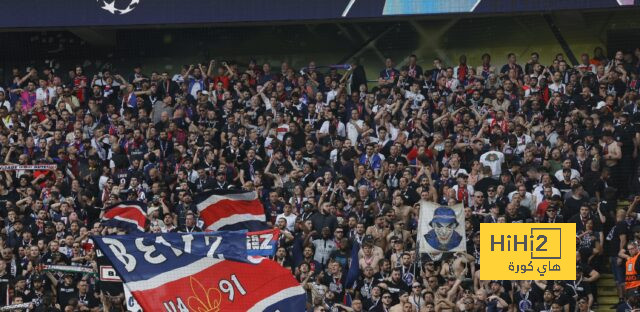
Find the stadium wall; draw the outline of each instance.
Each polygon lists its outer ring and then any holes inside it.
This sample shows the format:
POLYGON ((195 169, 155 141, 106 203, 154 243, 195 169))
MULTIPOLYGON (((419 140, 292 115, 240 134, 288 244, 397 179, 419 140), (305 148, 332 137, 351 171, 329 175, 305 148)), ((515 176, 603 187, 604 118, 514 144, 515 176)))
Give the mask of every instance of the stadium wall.
MULTIPOLYGON (((236 60, 242 63, 254 58, 259 62, 269 62, 277 69, 284 60, 295 68, 305 67, 309 60, 315 60, 318 65, 336 64, 339 60, 358 58, 365 67, 368 78, 373 80, 383 65, 385 56, 390 56, 401 66, 405 57, 412 53, 418 55, 421 64, 428 68, 436 56, 443 59, 447 65, 456 65, 460 54, 466 54, 469 64, 477 66, 483 53, 491 53, 495 67, 504 64, 507 52, 517 53, 519 63, 525 63, 533 51, 540 53, 542 64, 549 64, 557 53, 565 53, 542 14, 524 14, 477 17, 449 16, 392 20, 320 23, 236 26, 218 27, 213 26, 174 28, 162 26, 127 29, 123 28, 87 28, 83 32, 73 28, 44 32, 13 32, 0 34, 4 42, 13 42, 17 48, 0 50, 2 75, 7 79, 12 66, 34 65, 41 68, 43 60, 53 60, 63 68, 80 63, 92 71, 109 63, 126 74, 134 64, 143 63, 145 71, 158 70, 176 71, 180 65, 217 60, 236 60)), ((601 47, 610 51, 619 48, 631 49, 640 46, 639 40, 629 40, 624 36, 608 36, 608 34, 631 33, 640 28, 637 9, 590 12, 559 12, 550 15, 564 39, 577 58, 584 52, 592 55, 594 48, 601 47)))

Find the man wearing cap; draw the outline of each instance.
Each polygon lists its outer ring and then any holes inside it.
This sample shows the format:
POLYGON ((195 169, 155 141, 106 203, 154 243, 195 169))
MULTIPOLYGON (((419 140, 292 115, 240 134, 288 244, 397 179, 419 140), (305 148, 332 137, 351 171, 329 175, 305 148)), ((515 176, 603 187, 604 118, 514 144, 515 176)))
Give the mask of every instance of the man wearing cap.
MULTIPOLYGON (((562 216, 559 212, 559 206, 560 199, 553 199, 552 201, 547 208, 544 216, 541 223, 562 223, 564 220, 564 216, 562 216)), ((556 196, 558 195, 553 195, 556 196)))
POLYGON ((462 239, 461 235, 455 231, 459 224, 458 224, 454 210, 448 207, 440 207, 435 210, 432 221, 429 224, 432 228, 425 236, 426 241, 432 248, 443 251, 449 251, 458 246, 462 239))
POLYGON ((14 219, 13 224, 13 226, 12 224, 13 230, 7 236, 7 244, 8 246, 13 248, 17 248, 22 239, 23 229, 24 229, 23 224, 22 218, 19 216, 14 219))
POLYGON ((23 276, 19 276, 15 278, 14 290, 14 294, 13 296, 14 300, 18 297, 22 298, 23 302, 30 302, 32 298, 31 294, 33 293, 31 291, 27 286, 26 278, 23 276))
POLYGON ((232 184, 231 186, 227 181, 226 173, 224 169, 218 169, 216 173, 215 181, 211 187, 215 190, 226 190, 232 188, 232 184))
POLYGON ((40 275, 36 274, 32 274, 31 279, 31 283, 32 289, 31 296, 32 300, 31 300, 35 305, 39 305, 42 301, 46 291, 45 287, 45 283, 46 281, 44 277, 40 275))
POLYGON ((57 301, 62 308, 66 307, 71 299, 78 297, 78 291, 75 286, 74 277, 72 273, 64 273, 62 282, 59 282, 57 278, 50 272, 46 272, 46 274, 49 279, 54 287, 56 287, 57 301))

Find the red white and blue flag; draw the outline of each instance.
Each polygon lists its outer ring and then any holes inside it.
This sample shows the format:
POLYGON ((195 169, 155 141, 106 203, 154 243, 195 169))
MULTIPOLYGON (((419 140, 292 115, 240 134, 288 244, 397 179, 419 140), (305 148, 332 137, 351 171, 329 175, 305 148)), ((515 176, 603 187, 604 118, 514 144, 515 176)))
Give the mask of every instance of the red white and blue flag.
POLYGON ((98 247, 112 263, 114 268, 129 289, 144 311, 191 311, 195 312, 246 311, 304 311, 306 299, 305 292, 290 271, 271 260, 265 259, 256 265, 247 260, 247 239, 246 232, 229 232, 192 233, 134 234, 118 236, 100 236, 92 237, 98 247))
POLYGON ((102 224, 106 226, 122 228, 128 230, 128 232, 144 232, 147 220, 146 215, 146 206, 144 203, 136 201, 125 201, 109 206, 102 217, 102 224))
POLYGON ((280 233, 280 230, 276 228, 262 231, 250 232, 246 232, 247 240, 247 253, 249 257, 256 256, 270 257, 275 255, 277 248, 278 241, 280 233))
POLYGON ((200 219, 204 222, 205 231, 236 230, 245 230, 255 231, 267 229, 264 208, 258 197, 256 192, 220 190, 215 190, 202 193, 196 196, 195 201, 200 215, 200 219))

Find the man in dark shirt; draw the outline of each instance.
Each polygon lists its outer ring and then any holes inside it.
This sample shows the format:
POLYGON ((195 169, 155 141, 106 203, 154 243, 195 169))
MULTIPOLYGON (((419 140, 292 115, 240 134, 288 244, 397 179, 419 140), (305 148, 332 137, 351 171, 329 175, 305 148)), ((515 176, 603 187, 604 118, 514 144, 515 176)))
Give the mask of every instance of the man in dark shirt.
POLYGON ((98 307, 100 303, 98 299, 95 295, 94 291, 89 289, 88 281, 82 278, 77 284, 77 295, 79 305, 92 309, 98 307))
POLYGON ((69 264, 69 260, 66 255, 65 255, 59 251, 59 242, 55 240, 53 240, 49 242, 49 251, 43 255, 42 259, 42 263, 45 264, 53 264, 64 263, 69 264))
POLYGON ((583 195, 582 186, 576 183, 572 188, 572 193, 570 197, 565 200, 565 205, 562 211, 562 215, 566 218, 570 219, 571 218, 578 214, 582 205, 586 205, 589 201, 583 195))
POLYGON ((565 311, 569 311, 568 310, 572 303, 572 299, 567 292, 567 288, 566 281, 556 281, 552 286, 554 298, 555 303, 559 304, 565 311))
POLYGON ((590 209, 588 204, 584 203, 580 207, 579 213, 570 218, 568 222, 576 224, 576 230, 579 234, 586 230, 586 225, 589 220, 592 220, 594 224, 599 226, 600 222, 590 213, 590 209))
POLYGON ((380 86, 390 86, 397 82, 398 77, 399 78, 400 74, 398 70, 393 67, 393 62, 391 58, 386 58, 385 63, 385 69, 381 70, 380 72, 378 81, 380 86))
POLYGON ((604 248, 605 255, 609 257, 611 267, 614 278, 616 282, 618 298, 620 303, 624 301, 625 287, 625 272, 624 263, 618 255, 620 250, 624 248, 623 244, 627 241, 628 234, 629 230, 628 225, 625 219, 627 214, 622 208, 616 212, 616 223, 606 235, 605 239, 604 248))
POLYGON ((583 266, 579 265, 576 268, 576 280, 568 282, 568 290, 570 294, 571 292, 573 298, 579 298, 579 300, 572 302, 570 309, 575 311, 575 305, 583 298, 591 298, 591 302, 593 299, 593 293, 591 283, 585 280, 586 278, 584 275, 584 270, 583 266))
POLYGON ((519 281, 520 286, 520 290, 514 293, 514 303, 516 304, 519 311, 527 311, 533 308, 534 304, 542 299, 542 290, 534 283, 531 281, 522 280, 524 281, 519 281))
POLYGON ((400 292, 407 292, 407 293, 411 291, 411 289, 402 278, 402 272, 401 268, 394 268, 392 271, 390 280, 386 280, 382 282, 387 285, 386 290, 389 291, 394 298, 394 301, 397 302, 399 298, 400 292))
POLYGON ((327 226, 332 234, 333 232, 338 225, 337 218, 330 213, 330 203, 323 203, 318 212, 314 213, 310 218, 314 229, 319 230, 327 226))
POLYGON ((56 288, 57 297, 57 301, 63 309, 69 304, 69 301, 75 298, 78 298, 78 290, 75 285, 73 274, 69 273, 64 273, 62 283, 51 273, 47 272, 48 277, 56 288))
POLYGON ((0 305, 7 305, 11 302, 9 302, 8 290, 13 278, 7 270, 7 266, 4 260, 0 260, 0 305))

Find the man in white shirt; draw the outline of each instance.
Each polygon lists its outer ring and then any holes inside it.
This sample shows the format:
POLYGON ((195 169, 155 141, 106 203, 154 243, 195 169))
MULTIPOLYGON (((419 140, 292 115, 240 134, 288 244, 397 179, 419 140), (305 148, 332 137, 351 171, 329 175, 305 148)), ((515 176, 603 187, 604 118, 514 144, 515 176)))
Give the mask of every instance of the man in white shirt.
POLYGON ((581 61, 579 65, 575 67, 580 71, 584 73, 587 72, 591 72, 595 75, 597 69, 595 65, 590 63, 589 55, 587 53, 583 53, 581 56, 581 61))
POLYGON ((331 102, 332 100, 336 99, 340 92, 339 88, 338 87, 338 83, 334 80, 333 80, 330 85, 331 89, 328 93, 327 91, 326 100, 327 98, 327 104, 331 102))
POLYGON ((289 131, 289 125, 286 121, 285 123, 284 117, 282 113, 277 113, 275 120, 275 121, 277 125, 276 132, 278 141, 283 141, 284 139, 285 133, 286 135, 289 131))
POLYGON ((522 184, 520 184, 517 189, 517 190, 512 192, 508 194, 509 201, 511 202, 516 194, 520 197, 520 205, 529 208, 532 214, 535 213, 535 210, 537 206, 537 202, 536 197, 532 194, 526 191, 526 187, 522 184))
POLYGON ((53 87, 48 86, 48 82, 44 79, 39 79, 39 88, 36 89, 36 100, 40 100, 47 105, 51 104, 52 99, 55 97, 55 88, 53 87))
POLYGON ((297 217, 296 215, 292 213, 292 208, 291 204, 287 203, 284 206, 282 214, 277 215, 276 220, 278 220, 282 218, 286 220, 287 224, 286 229, 292 232, 294 231, 295 222, 297 217))
POLYGON ((351 112, 351 118, 347 124, 346 126, 347 138, 351 140, 353 142, 357 142, 359 134, 362 132, 362 126, 364 122, 364 121, 360 120, 358 114, 358 110, 354 108, 351 112))
POLYGON ((541 203, 544 199, 544 188, 549 187, 550 187, 552 191, 552 195, 556 195, 560 196, 561 194, 560 190, 553 186, 551 177, 547 173, 543 173, 540 179, 541 182, 535 186, 534 191, 533 189, 533 194, 536 198, 536 203, 541 203))
POLYGON ((519 124, 515 126, 515 134, 517 142, 517 150, 518 154, 522 154, 525 150, 527 145, 528 144, 532 142, 532 138, 524 132, 524 127, 520 124, 519 124))
POLYGON ((555 72, 552 79, 553 79, 553 83, 549 85, 549 89, 554 92, 558 92, 562 94, 564 94, 566 89, 566 87, 562 81, 562 77, 561 73, 559 71, 555 72))
POLYGON ((419 83, 415 82, 410 86, 409 90, 400 89, 403 94, 405 99, 411 101, 411 108, 413 109, 417 109, 419 108, 421 104, 425 99, 424 95, 420 93, 420 87, 419 83))
POLYGON ((459 202, 463 203, 467 207, 473 205, 473 200, 474 188, 467 183, 468 176, 461 172, 457 177, 457 184, 452 187, 452 191, 455 192, 455 199, 459 202))
POLYGON ((580 172, 575 169, 571 168, 571 160, 569 159, 565 159, 562 164, 562 169, 559 170, 554 173, 554 177, 559 181, 561 181, 564 179, 563 174, 563 169, 569 169, 571 170, 571 174, 570 179, 576 179, 580 180, 581 178, 580 172))
POLYGON ((468 173, 465 169, 460 167, 460 157, 456 154, 454 154, 449 161, 450 171, 451 176, 456 177, 460 174, 468 175, 468 173))
POLYGON ((5 107, 9 113, 11 110, 11 103, 7 100, 6 99, 6 95, 3 89, 0 92, 0 107, 5 107))
POLYGON ((505 162, 505 158, 503 153, 495 150, 492 150, 483 154, 482 154, 480 158, 480 162, 485 166, 489 166, 492 171, 492 177, 497 179, 500 175, 502 170, 501 165, 505 162))
POLYGON ((346 132, 344 123, 340 122, 339 119, 335 118, 335 117, 331 111, 326 111, 325 114, 327 120, 325 120, 318 132, 318 139, 322 138, 328 135, 329 135, 330 126, 332 123, 337 125, 336 128, 338 137, 339 136, 346 136, 346 132))

